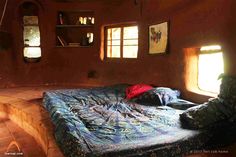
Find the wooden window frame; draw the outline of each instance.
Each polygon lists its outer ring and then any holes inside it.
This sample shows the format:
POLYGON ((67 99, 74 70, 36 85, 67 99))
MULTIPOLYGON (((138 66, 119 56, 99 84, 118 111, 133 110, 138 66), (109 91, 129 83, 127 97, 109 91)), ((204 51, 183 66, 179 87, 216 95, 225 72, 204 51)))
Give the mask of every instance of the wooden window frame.
MULTIPOLYGON (((105 26, 104 29, 104 50, 105 54, 104 54, 106 59, 136 59, 138 58, 138 51, 137 54, 137 58, 124 58, 123 55, 123 51, 124 43, 123 45, 124 31, 124 27, 128 27, 137 26, 138 28, 138 24, 136 23, 130 23, 128 24, 120 24, 105 26), (108 47, 107 42, 108 40, 107 35, 107 31, 108 29, 112 29, 113 28, 121 28, 120 41, 120 56, 119 58, 117 57, 118 58, 114 57, 107 57, 107 45, 108 47)), ((138 36, 137 40, 139 41, 139 33, 138 36)), ((139 47, 139 42, 137 45, 139 47)), ((133 45, 133 46, 137 46, 135 45, 133 45)))

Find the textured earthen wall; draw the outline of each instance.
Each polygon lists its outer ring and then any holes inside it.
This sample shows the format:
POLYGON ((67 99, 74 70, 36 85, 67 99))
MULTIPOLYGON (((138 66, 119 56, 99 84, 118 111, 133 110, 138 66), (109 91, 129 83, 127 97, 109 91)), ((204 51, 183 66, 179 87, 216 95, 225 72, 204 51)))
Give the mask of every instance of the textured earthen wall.
MULTIPOLYGON (((235 51, 234 53, 235 45, 235 21, 234 16, 236 12, 235 8, 236 4, 235 0, 196 0, 192 1, 186 0, 143 0, 141 5, 141 0, 135 5, 133 0, 107 1, 71 3, 57 3, 53 1, 40 0, 42 6, 40 24, 41 22, 42 56, 42 60, 38 63, 25 63, 23 60, 22 48, 23 44, 21 27, 17 10, 21 0, 10 1, 4 22, 4 29, 10 32, 13 38, 13 42, 12 49, 4 52, 0 52, 0 71, 1 87, 10 86, 40 85, 55 84, 71 84, 104 85, 124 82, 131 83, 145 83, 154 84, 160 86, 167 86, 180 89, 185 97, 192 100, 203 101, 208 97, 202 97, 186 90, 185 85, 185 67, 187 60, 183 49, 211 44, 222 44, 225 54, 226 73, 236 76, 235 51), (55 30, 56 19, 58 10, 70 10, 72 9, 91 9, 95 11, 95 42, 93 48, 55 48, 56 41, 55 30), (112 60, 100 60, 100 53, 101 32, 102 26, 114 23, 129 22, 136 22, 139 24, 139 50, 138 59, 112 60), (148 55, 148 25, 160 23, 165 21, 169 21, 170 31, 169 39, 168 54, 164 55, 148 55), (88 73, 92 71, 95 72, 94 78, 88 78, 88 73)), ((4 7, 1 0, 0 8, 4 7)))

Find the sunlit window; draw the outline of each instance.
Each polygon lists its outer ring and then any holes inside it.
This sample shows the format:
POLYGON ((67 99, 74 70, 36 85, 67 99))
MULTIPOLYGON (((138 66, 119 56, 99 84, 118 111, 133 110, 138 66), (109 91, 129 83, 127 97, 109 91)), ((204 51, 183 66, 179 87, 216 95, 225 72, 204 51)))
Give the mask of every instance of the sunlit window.
POLYGON ((28 62, 32 62, 39 61, 41 57, 41 45, 40 40, 41 42, 40 36, 39 17, 40 9, 36 2, 34 1, 26 1, 20 5, 19 14, 20 15, 21 15, 22 32, 24 48, 23 46, 23 56, 25 61, 28 62))
POLYGON ((116 27, 110 27, 106 28, 106 50, 107 58, 137 58, 138 52, 138 27, 136 26, 118 26, 116 27))
POLYGON ((36 16, 25 16, 23 17, 24 27, 24 34, 23 32, 24 38, 24 57, 27 58, 31 58, 35 59, 36 58, 40 58, 41 56, 40 39, 40 33, 38 23, 38 17, 36 16))
POLYGON ((200 89, 206 91, 214 93, 219 93, 220 83, 221 83, 219 79, 218 81, 218 76, 222 73, 224 72, 224 65, 223 58, 223 54, 219 45, 214 45, 212 46, 205 46, 200 49, 200 51, 198 63, 198 85, 200 89))

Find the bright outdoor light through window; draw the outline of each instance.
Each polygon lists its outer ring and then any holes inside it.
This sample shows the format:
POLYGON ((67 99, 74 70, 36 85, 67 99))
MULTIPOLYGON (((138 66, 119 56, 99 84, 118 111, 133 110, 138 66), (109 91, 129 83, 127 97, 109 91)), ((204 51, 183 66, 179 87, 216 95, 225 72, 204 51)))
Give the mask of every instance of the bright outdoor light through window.
POLYGON ((114 58, 120 58, 120 52, 121 40, 120 42, 121 34, 121 28, 112 28, 107 30, 107 57, 114 58))
POLYGON ((218 76, 222 73, 224 72, 224 65, 223 58, 223 54, 221 51, 221 47, 219 46, 210 46, 208 47, 202 47, 201 49, 201 53, 199 54, 198 69, 198 85, 200 89, 206 91, 214 93, 219 93, 220 84, 220 80, 218 80, 218 76))
POLYGON ((208 46, 205 46, 201 47, 200 51, 212 51, 221 50, 221 46, 219 45, 212 45, 208 46))
POLYGON ((125 27, 117 27, 107 28, 106 31, 107 35, 106 40, 106 47, 107 57, 110 58, 137 58, 138 50, 138 27, 136 26, 127 26, 125 27))
POLYGON ((37 47, 25 47, 24 50, 24 57, 31 58, 40 58, 41 56, 41 48, 37 47))
POLYGON ((137 26, 134 26, 130 27, 124 27, 123 42, 123 58, 137 58, 138 46, 138 28, 137 26))
POLYGON ((40 39, 40 32, 38 22, 38 16, 25 16, 23 17, 24 27, 24 31, 23 35, 24 39, 24 57, 27 58, 40 58, 41 56, 40 39))

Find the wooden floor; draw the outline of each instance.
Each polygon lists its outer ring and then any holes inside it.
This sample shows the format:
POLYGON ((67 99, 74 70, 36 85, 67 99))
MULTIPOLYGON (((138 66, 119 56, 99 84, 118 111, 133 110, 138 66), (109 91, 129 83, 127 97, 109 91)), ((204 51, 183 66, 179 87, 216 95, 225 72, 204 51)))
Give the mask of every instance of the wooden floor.
POLYGON ((0 157, 11 157, 15 156, 24 157, 46 157, 46 156, 41 148, 37 143, 33 137, 28 134, 22 129, 17 125, 8 119, 0 119, 0 157), (10 146, 8 152, 7 149, 11 142, 12 143, 16 143, 19 147, 21 151, 19 151, 15 145, 10 146), (16 155, 11 153, 17 153, 17 155, 16 155))

